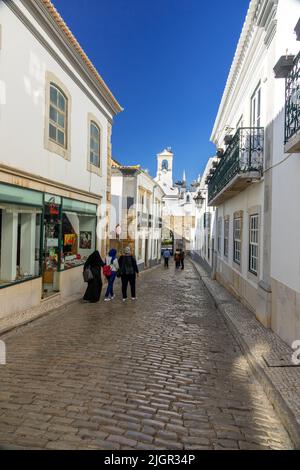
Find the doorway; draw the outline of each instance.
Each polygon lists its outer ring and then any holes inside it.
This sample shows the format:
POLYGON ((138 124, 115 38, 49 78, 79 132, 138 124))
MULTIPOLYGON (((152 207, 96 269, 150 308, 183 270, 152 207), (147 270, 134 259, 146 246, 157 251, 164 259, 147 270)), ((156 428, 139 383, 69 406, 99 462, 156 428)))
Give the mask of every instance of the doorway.
POLYGON ((61 208, 60 199, 55 196, 52 197, 45 195, 44 214, 44 226, 43 249, 42 276, 43 283, 42 286, 42 298, 47 298, 55 293, 59 292, 59 283, 58 277, 60 258, 60 249, 59 245, 61 226, 61 208))
POLYGON ((148 254, 149 242, 149 241, 146 237, 145 242, 145 254, 144 265, 146 269, 149 265, 148 254))

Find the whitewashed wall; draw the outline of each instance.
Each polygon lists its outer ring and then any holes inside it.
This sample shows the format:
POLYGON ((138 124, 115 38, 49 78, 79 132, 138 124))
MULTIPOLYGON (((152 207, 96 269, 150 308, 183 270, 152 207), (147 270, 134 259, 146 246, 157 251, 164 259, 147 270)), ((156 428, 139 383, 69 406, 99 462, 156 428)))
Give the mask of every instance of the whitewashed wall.
MULTIPOLYGON (((96 193, 105 197, 107 174, 107 119, 92 102, 33 35, 8 7, 1 1, 0 6, 0 21, 2 33, 0 56, 0 80, 2 92, 2 104, 0 104, 0 133, 1 163, 71 186, 96 193), (46 71, 50 71, 60 79, 68 90, 72 98, 71 123, 71 162, 56 154, 44 149, 45 106, 45 81, 46 71), (94 114, 102 126, 101 143, 102 178, 87 171, 88 147, 88 128, 87 119, 88 113, 94 114)), ((40 26, 36 25, 40 32, 53 49, 58 50, 40 26)), ((36 23, 21 3, 17 2, 32 23, 36 23)), ((83 82, 74 69, 68 64, 73 73, 83 82)))
MULTIPOLYGON (((272 258, 271 271, 272 277, 296 291, 300 294, 300 212, 299 208, 300 194, 299 176, 300 172, 300 154, 284 154, 284 119, 285 85, 285 79, 277 79, 274 88, 274 104, 273 165, 272 174, 273 178, 272 193, 273 203, 272 226, 272 258), (287 157, 286 161, 280 164, 287 157)), ((296 0, 286 0, 286 2, 279 2, 278 13, 281 20, 278 25, 277 48, 277 59, 288 49, 291 54, 297 55, 300 50, 300 41, 296 41, 293 31, 300 14, 300 2, 296 0)))

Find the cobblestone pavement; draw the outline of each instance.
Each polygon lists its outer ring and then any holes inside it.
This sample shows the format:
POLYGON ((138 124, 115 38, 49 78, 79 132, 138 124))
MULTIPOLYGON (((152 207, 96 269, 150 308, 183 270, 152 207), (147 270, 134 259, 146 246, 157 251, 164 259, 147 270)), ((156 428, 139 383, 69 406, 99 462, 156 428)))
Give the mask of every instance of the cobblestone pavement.
POLYGON ((210 274, 206 272, 203 266, 197 262, 195 257, 194 266, 198 272, 204 284, 212 296, 216 305, 225 319, 227 324, 237 339, 253 368, 256 372, 256 377, 260 376, 260 381, 270 400, 274 405, 284 424, 285 422, 296 448, 300 449, 300 367, 292 361, 294 350, 270 329, 266 328, 258 321, 253 313, 215 280, 212 280, 210 274))
POLYGON ((5 337, 8 364, 0 367, 0 445, 25 448, 68 449, 171 449, 291 449, 292 444, 261 387, 252 374, 246 360, 191 264, 187 262, 186 270, 175 272, 173 265, 168 272, 161 267, 142 274, 138 282, 138 301, 124 304, 118 298, 112 302, 93 304, 74 303, 5 337))

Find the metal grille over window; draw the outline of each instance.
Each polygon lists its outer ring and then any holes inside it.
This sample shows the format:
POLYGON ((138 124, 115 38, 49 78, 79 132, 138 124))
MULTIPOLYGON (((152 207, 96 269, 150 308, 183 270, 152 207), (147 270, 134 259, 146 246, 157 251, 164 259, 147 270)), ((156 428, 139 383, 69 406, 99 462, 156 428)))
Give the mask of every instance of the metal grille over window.
POLYGON ((224 224, 224 256, 228 257, 229 241, 229 219, 225 219, 224 224))
POLYGON ((288 142, 300 129, 300 51, 294 61, 294 65, 289 75, 286 80, 286 95, 285 118, 285 142, 288 142))
POLYGON ((221 253, 221 244, 222 228, 222 219, 219 219, 218 222, 218 245, 217 249, 218 247, 218 252, 221 253))
POLYGON ((241 260, 241 218, 235 218, 234 221, 234 230, 233 228, 234 234, 234 261, 239 264, 240 264, 241 260))
POLYGON ((67 122, 67 100, 64 94, 53 84, 50 85, 50 91, 49 126, 49 139, 55 142, 63 148, 67 148, 67 140, 66 136, 67 122))
POLYGON ((249 242, 250 240, 249 249, 249 271, 256 275, 258 274, 258 251, 259 247, 258 243, 259 237, 258 218, 257 214, 250 216, 250 227, 249 242))
POLYGON ((100 130, 98 126, 93 122, 91 122, 90 129, 90 163, 96 167, 100 167, 100 130))

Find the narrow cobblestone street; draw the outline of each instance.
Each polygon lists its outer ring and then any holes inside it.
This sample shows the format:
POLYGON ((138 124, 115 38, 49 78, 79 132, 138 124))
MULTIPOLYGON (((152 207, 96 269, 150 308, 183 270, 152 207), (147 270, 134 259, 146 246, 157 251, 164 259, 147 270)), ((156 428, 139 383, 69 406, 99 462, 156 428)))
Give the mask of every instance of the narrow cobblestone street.
POLYGON ((290 449, 293 445, 261 387, 252 374, 247 362, 191 263, 187 261, 185 271, 175 272, 173 266, 167 271, 160 267, 142 274, 138 281, 138 299, 135 303, 130 300, 125 304, 121 303, 119 280, 116 287, 117 295, 113 302, 94 304, 74 303, 17 331, 6 335, 7 366, 0 366, 0 445, 24 448, 71 449, 261 449, 290 449))

